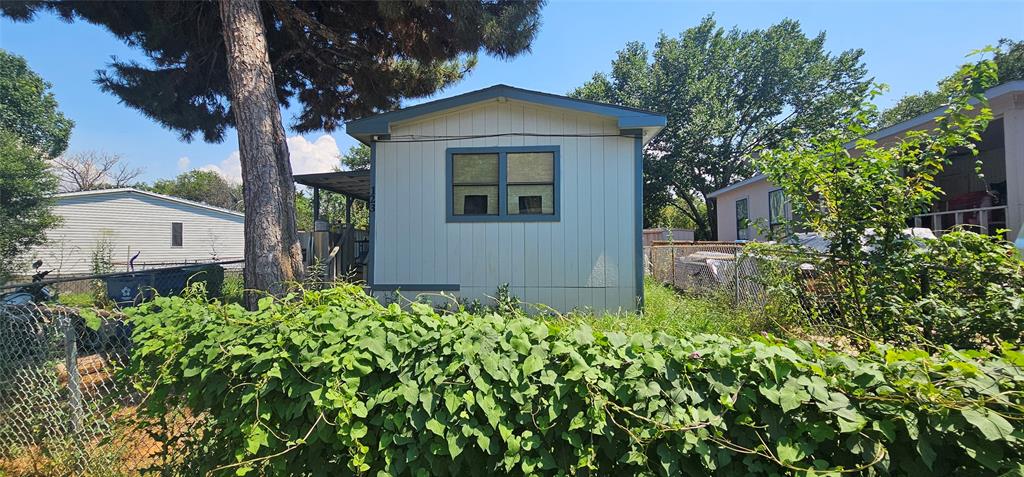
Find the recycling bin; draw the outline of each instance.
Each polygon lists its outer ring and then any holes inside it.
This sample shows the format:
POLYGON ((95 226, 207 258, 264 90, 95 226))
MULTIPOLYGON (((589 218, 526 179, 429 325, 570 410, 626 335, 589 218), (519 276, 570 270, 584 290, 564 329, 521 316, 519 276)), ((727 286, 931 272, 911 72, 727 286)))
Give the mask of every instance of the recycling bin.
POLYGON ((140 303, 152 295, 153 277, 151 273, 138 272, 108 277, 104 279, 106 285, 108 297, 119 306, 133 306, 140 303))

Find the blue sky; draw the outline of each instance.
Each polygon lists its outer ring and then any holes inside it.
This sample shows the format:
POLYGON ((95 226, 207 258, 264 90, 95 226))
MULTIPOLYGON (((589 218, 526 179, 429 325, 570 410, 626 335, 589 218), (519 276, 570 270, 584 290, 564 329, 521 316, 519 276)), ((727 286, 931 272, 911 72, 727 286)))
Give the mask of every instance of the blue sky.
MULTIPOLYGON (((616 51, 629 41, 638 40, 651 45, 662 31, 672 36, 697 24, 704 15, 713 14, 720 25, 745 29, 764 28, 786 17, 798 20, 809 36, 823 30, 827 33, 827 48, 834 52, 863 47, 870 74, 892 88, 879 102, 884 108, 903 95, 934 87, 935 82, 952 71, 970 50, 996 43, 1001 37, 1024 39, 1024 2, 823 1, 819 2, 589 2, 552 0, 542 12, 543 25, 530 53, 507 62, 483 56, 475 71, 459 84, 438 94, 442 97, 501 83, 560 94, 567 92, 589 79, 595 71, 606 71, 616 51)), ((114 96, 100 92, 92 81, 113 55, 123 59, 141 56, 100 28, 83 23, 65 24, 45 14, 28 24, 0 20, 0 47, 27 58, 30 67, 53 84, 53 90, 65 114, 76 122, 69 151, 97 150, 119 154, 134 166, 143 167, 145 181, 174 176, 187 169, 216 166, 230 175, 237 162, 235 132, 222 144, 182 143, 174 132, 165 130, 136 111, 119 104, 114 96)), ((311 172, 334 165, 334 155, 356 143, 341 130, 329 134, 315 133, 301 137, 289 131, 289 143, 297 172, 311 172)), ((286 123, 293 113, 284 110, 286 123)))

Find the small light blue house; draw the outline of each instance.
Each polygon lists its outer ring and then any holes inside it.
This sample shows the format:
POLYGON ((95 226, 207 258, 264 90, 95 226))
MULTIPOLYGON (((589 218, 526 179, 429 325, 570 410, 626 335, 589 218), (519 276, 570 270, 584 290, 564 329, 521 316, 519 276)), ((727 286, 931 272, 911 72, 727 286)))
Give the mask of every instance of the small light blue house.
POLYGON ((663 115, 637 109, 593 102, 501 85, 348 122, 347 133, 372 148, 371 173, 345 172, 299 176, 297 182, 370 201, 369 254, 365 279, 377 297, 397 291, 410 296, 424 292, 447 292, 465 299, 487 301, 501 284, 509 284, 511 292, 526 303, 543 304, 564 312, 576 308, 614 311, 635 309, 642 298, 642 149, 667 123, 663 115))

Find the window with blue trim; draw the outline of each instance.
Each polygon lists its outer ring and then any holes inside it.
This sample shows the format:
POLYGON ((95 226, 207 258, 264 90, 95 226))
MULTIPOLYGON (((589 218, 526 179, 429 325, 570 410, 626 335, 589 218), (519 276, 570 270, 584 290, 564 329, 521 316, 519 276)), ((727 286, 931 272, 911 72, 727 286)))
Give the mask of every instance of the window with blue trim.
POLYGON ((452 148, 447 151, 447 219, 451 222, 496 221, 559 221, 559 187, 558 176, 559 148, 555 146, 521 146, 515 147, 472 148, 452 148))

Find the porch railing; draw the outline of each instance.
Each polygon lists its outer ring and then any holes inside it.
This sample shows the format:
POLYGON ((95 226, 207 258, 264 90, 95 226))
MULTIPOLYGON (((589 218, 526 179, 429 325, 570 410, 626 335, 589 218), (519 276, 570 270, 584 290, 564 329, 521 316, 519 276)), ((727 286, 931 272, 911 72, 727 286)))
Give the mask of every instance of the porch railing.
POLYGON ((913 225, 918 228, 927 227, 938 235, 958 225, 968 225, 977 227, 979 232, 988 234, 993 233, 998 229, 1006 227, 1006 206, 992 206, 986 207, 926 213, 914 216, 913 225))

